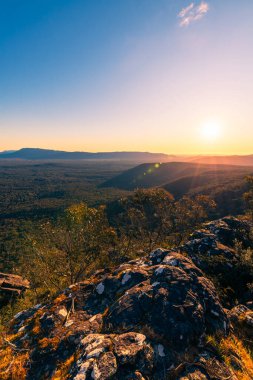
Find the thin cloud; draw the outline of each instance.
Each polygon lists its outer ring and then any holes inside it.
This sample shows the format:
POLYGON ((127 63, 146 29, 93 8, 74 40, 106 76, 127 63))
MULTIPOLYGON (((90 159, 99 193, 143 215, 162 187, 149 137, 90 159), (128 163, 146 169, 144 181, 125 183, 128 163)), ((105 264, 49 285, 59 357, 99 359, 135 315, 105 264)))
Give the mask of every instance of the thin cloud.
POLYGON ((210 8, 208 3, 204 1, 202 1, 199 5, 195 5, 193 2, 188 6, 184 8, 179 12, 178 16, 180 19, 179 25, 182 27, 186 27, 192 23, 201 19, 206 15, 210 8))

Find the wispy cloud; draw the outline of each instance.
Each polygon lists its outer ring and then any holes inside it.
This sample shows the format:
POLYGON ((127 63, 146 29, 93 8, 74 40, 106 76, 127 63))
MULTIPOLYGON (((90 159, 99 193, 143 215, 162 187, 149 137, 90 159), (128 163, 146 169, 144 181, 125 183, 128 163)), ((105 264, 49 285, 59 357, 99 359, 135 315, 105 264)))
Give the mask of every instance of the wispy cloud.
POLYGON ((204 1, 201 2, 201 3, 197 5, 193 2, 179 12, 178 16, 180 19, 179 25, 182 27, 186 27, 187 26, 193 22, 197 21, 204 17, 206 15, 210 8, 208 3, 204 1))

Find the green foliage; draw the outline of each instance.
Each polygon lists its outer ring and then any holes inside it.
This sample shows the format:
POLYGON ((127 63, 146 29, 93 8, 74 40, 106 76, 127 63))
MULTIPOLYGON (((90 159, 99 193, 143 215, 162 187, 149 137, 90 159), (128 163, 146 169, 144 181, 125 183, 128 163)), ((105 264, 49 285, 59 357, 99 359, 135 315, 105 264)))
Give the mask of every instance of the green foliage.
POLYGON ((49 221, 35 225, 34 230, 28 231, 27 236, 22 248, 22 253, 18 263, 18 272, 30 281, 32 290, 37 302, 47 298, 52 294, 66 287, 83 279, 97 269, 117 264, 127 259, 149 252, 157 246, 170 247, 179 235, 181 240, 186 227, 190 230, 195 228, 201 222, 208 217, 208 212, 213 209, 215 203, 205 196, 199 196, 194 199, 184 198, 180 201, 175 201, 169 193, 161 189, 153 189, 149 190, 138 190, 130 197, 121 199, 113 208, 102 206, 93 208, 84 203, 76 204, 67 208, 63 214, 55 221, 49 221))
MULTIPOLYGON (((138 190, 131 196, 122 200, 121 205, 124 210, 119 216, 118 225, 121 225, 121 230, 120 237, 126 235, 140 249, 147 252, 151 251, 155 247, 159 245, 166 245, 168 237, 171 234, 173 227, 171 216, 172 212, 174 199, 171 194, 161 189, 152 189, 148 190, 138 190)), ((128 245, 129 249, 133 250, 135 248, 128 245)))
POLYGON ((196 197, 192 198, 185 196, 175 203, 174 214, 174 222, 175 230, 178 234, 178 237, 182 240, 184 236, 188 235, 191 230, 197 227, 206 220, 211 219, 213 215, 216 208, 216 202, 206 195, 197 195, 196 197))
POLYGON ((66 208, 84 201, 90 206, 98 206, 128 194, 128 192, 115 189, 101 189, 96 186, 121 171, 126 169, 134 164, 125 162, 69 161, 51 162, 35 161, 4 161, 0 165, 0 272, 16 273, 21 271, 19 262, 21 258, 24 262, 31 245, 27 243, 26 236, 30 234, 37 238, 42 225, 49 221, 53 223, 66 208))
POLYGON ((74 204, 66 209, 57 219, 38 221, 26 226, 26 236, 19 240, 19 253, 18 257, 14 255, 12 262, 13 270, 29 280, 31 285, 31 291, 27 292, 24 300, 20 300, 16 305, 8 306, 2 314, 2 322, 5 323, 6 319, 25 305, 29 305, 45 301, 57 292, 72 284, 84 279, 98 269, 118 264, 128 259, 140 256, 159 246, 169 248, 176 243, 209 217, 216 205, 208 196, 198 196, 192 199, 185 197, 176 202, 171 194, 162 189, 157 188, 147 190, 138 190, 130 196, 114 202, 107 206, 90 207, 85 203, 74 204))
POLYGON ((248 298, 252 298, 253 300, 253 250, 249 248, 248 249, 244 249, 240 243, 236 242, 235 247, 236 250, 239 257, 238 274, 236 277, 238 282, 239 280, 242 285, 246 285, 248 289, 248 298))
POLYGON ((34 306, 37 302, 38 301, 36 292, 32 290, 28 290, 25 295, 25 297, 22 297, 18 299, 14 302, 12 302, 6 305, 0 309, 0 332, 5 331, 5 327, 8 323, 13 317, 15 315, 21 311, 23 311, 34 306))
POLYGON ((247 192, 245 193, 244 194, 244 198, 246 205, 246 210, 248 214, 251 218, 253 221, 253 176, 249 176, 245 178, 248 186, 247 192))
POLYGON ((59 162, 55 161, 51 162, 35 161, 2 161, 0 165, 0 220, 40 220, 44 218, 51 218, 56 216, 63 210, 72 204, 84 201, 90 205, 96 205, 105 203, 128 193, 128 192, 116 189, 101 189, 97 187, 100 183, 122 171, 130 167, 130 163, 104 162, 65 161, 59 162))
POLYGON ((215 202, 207 196, 198 196, 192 199, 188 197, 183 197, 180 201, 175 201, 172 195, 165 190, 157 188, 147 190, 141 189, 136 191, 133 195, 114 202, 108 206, 107 210, 109 221, 116 230, 121 239, 127 240, 126 249, 125 253, 127 254, 131 251, 140 249, 145 252, 149 252, 156 247, 159 246, 167 248, 177 243, 182 241, 185 236, 202 222, 208 218, 215 208, 215 202))

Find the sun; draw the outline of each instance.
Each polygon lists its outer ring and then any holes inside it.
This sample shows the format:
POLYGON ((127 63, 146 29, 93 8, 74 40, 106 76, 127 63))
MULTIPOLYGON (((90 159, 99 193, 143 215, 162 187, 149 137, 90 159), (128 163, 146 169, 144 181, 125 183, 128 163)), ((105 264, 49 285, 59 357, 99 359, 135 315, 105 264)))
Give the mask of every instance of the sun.
POLYGON ((210 142, 214 142, 220 137, 222 129, 222 126, 220 122, 216 121, 208 121, 201 126, 201 136, 205 141, 210 142))

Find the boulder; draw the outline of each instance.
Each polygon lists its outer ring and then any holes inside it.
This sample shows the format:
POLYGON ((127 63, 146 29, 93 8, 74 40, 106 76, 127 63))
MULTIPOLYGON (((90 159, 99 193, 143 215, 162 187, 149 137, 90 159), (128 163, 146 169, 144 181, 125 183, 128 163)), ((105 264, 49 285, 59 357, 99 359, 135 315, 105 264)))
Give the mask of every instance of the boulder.
POLYGON ((212 282, 203 276, 203 272, 193 264, 192 260, 176 252, 171 252, 158 249, 145 258, 128 262, 116 268, 99 271, 89 280, 73 285, 57 296, 51 304, 40 305, 18 314, 13 321, 11 330, 15 337, 12 343, 20 350, 29 350, 29 365, 27 369, 27 379, 50 379, 56 377, 64 363, 70 363, 67 372, 70 379, 122 379, 161 379, 175 364, 179 353, 183 355, 194 347, 201 347, 207 334, 218 334, 225 336, 229 330, 229 321, 222 307, 212 282), (75 360, 70 362, 74 354, 75 360))
MULTIPOLYGON (((228 313, 229 318, 232 323, 233 326, 241 336, 247 337, 248 336, 253 336, 253 311, 246 306, 244 305, 237 305, 237 306, 231 309, 228 313)), ((249 342, 251 343, 251 347, 253 348, 252 340, 250 338, 249 342)))
POLYGON ((253 271, 252 267, 248 266, 243 261, 239 253, 235 248, 236 242, 244 249, 252 249, 252 224, 247 221, 237 219, 233 217, 227 217, 222 219, 204 224, 202 228, 194 232, 186 243, 179 247, 180 252, 189 256, 197 267, 204 271, 204 273, 213 279, 220 289, 220 296, 223 292, 223 301, 227 307, 232 307, 237 299, 244 303, 252 300, 252 293, 249 291, 248 284, 253 282, 253 271))
POLYGON ((71 369, 71 376, 76 380, 86 379, 90 378, 96 380, 103 380, 111 378, 114 374, 119 379, 133 378, 137 373, 132 368, 138 369, 139 376, 151 373, 154 360, 154 350, 147 341, 146 337, 142 334, 130 332, 125 334, 117 335, 113 334, 109 335, 101 334, 89 334, 82 340, 80 345, 82 349, 74 367, 71 369))
POLYGON ((17 275, 11 274, 0 273, 0 308, 16 299, 18 297, 22 295, 25 291, 25 290, 29 289, 29 281, 17 275))

